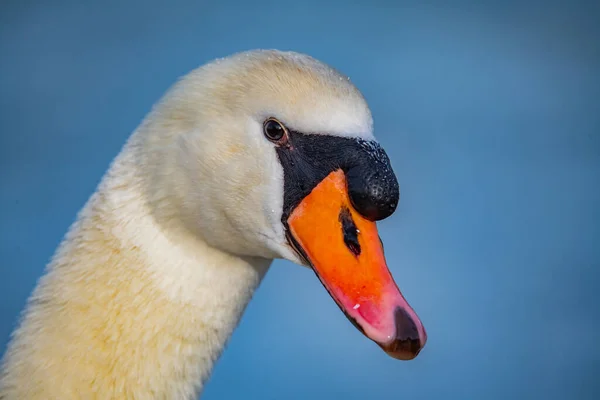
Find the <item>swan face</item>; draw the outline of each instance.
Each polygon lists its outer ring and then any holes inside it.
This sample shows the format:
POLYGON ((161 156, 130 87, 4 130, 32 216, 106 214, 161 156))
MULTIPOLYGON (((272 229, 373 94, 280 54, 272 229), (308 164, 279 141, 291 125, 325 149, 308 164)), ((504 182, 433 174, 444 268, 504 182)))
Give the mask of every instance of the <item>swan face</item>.
POLYGON ((286 259, 312 268, 335 301, 355 326, 392 356, 401 359, 413 359, 425 344, 426 333, 418 317, 400 293, 387 267, 375 222, 391 215, 397 206, 399 195, 398 184, 386 154, 373 136, 371 113, 362 95, 346 77, 312 57, 290 52, 255 51, 239 54, 205 65, 182 79, 156 108, 150 122, 152 132, 161 132, 149 137, 150 146, 161 156, 150 157, 149 163, 155 184, 151 197, 168 219, 178 222, 213 246, 236 255, 286 259))

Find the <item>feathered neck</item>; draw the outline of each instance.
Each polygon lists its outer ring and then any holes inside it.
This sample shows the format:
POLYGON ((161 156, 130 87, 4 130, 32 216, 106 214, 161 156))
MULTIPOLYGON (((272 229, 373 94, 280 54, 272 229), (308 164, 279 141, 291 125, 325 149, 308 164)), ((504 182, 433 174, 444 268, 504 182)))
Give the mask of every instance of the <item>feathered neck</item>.
POLYGON ((271 259, 237 257, 209 246, 196 236, 158 221, 149 210, 138 168, 136 141, 130 140, 113 164, 67 234, 31 297, 22 321, 6 353, 0 385, 0 399, 134 398, 139 399, 171 398, 191 399, 198 395, 258 285, 269 267, 271 259))

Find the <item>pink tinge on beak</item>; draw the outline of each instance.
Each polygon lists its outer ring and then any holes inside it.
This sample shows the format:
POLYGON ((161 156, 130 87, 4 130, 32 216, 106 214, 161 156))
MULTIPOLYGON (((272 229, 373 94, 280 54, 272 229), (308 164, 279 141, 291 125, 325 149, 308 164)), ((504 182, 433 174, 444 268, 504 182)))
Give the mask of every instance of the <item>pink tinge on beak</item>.
POLYGON ((354 304, 350 305, 353 301, 349 299, 344 299, 343 293, 338 293, 340 305, 349 319, 368 337, 375 342, 390 356, 402 360, 409 360, 415 358, 426 344, 427 336, 425 328, 417 315, 412 308, 406 301, 392 279, 390 284, 382 290, 386 293, 381 297, 380 303, 369 297, 359 298, 354 304))

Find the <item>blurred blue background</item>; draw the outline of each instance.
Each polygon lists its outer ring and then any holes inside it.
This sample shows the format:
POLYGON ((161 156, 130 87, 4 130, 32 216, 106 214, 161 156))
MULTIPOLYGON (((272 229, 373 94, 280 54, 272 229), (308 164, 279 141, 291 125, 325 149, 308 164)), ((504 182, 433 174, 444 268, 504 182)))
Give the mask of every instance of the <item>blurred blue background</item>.
POLYGON ((369 100, 374 116, 376 132, 391 158, 401 185, 401 203, 396 215, 380 224, 389 264, 405 296, 423 319, 429 335, 428 345, 416 360, 402 363, 388 357, 345 319, 311 271, 278 260, 264 280, 207 386, 204 398, 317 399, 599 399, 600 391, 600 6, 591 2, 476 2, 217 1, 3 1, 0 5, 0 344, 4 347, 18 315, 50 256, 121 146, 152 105, 179 76, 212 59, 250 48, 281 48, 309 53, 348 74, 369 100))

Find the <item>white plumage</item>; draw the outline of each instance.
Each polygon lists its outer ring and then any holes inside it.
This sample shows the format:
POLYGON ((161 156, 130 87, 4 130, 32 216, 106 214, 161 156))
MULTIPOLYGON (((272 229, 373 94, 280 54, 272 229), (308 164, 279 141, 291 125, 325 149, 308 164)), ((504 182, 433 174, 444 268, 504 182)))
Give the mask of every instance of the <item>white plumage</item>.
POLYGON ((275 257, 301 263, 285 240, 281 219, 283 195, 283 173, 271 144, 262 136, 262 120, 275 113, 290 126, 304 132, 372 138, 371 114, 360 92, 343 75, 305 55, 272 51, 251 51, 210 63, 190 73, 176 84, 154 108, 121 151, 62 242, 31 298, 6 354, 0 384, 0 399, 191 399, 197 396, 251 297, 275 257))

